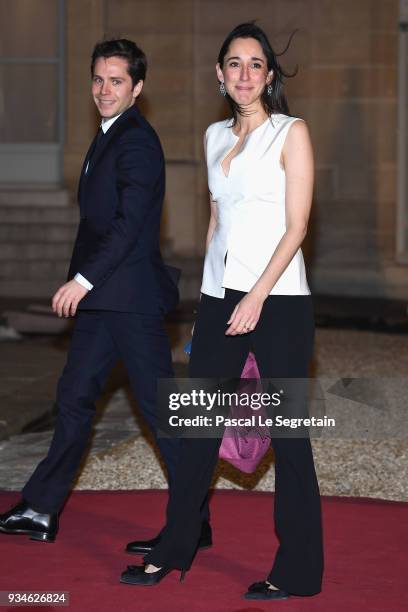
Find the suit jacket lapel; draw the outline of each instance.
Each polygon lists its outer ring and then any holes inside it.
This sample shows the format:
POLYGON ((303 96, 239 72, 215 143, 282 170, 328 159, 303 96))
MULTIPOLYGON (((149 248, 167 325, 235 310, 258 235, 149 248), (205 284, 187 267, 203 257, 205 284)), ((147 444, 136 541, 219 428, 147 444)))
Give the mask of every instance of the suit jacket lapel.
POLYGON ((91 153, 95 146, 98 132, 97 133, 90 145, 84 160, 80 176, 78 188, 78 200, 80 203, 81 199, 82 192, 84 188, 87 176, 85 172, 90 159, 91 153))
POLYGON ((118 118, 103 136, 102 140, 97 149, 94 155, 91 156, 90 165, 86 174, 86 177, 89 177, 96 165, 97 165, 98 161, 103 154, 114 135, 127 120, 132 117, 136 118, 140 117, 140 113, 136 106, 134 105, 123 113, 118 118))
POLYGON ((130 118, 138 119, 142 116, 135 104, 127 110, 116 120, 103 137, 103 139, 99 146, 97 151, 93 157, 86 174, 85 171, 91 156, 92 151, 94 148, 97 136, 96 134, 88 150, 83 164, 78 187, 78 200, 80 204, 88 177, 92 172, 101 156, 105 150, 113 136, 124 123, 130 118))

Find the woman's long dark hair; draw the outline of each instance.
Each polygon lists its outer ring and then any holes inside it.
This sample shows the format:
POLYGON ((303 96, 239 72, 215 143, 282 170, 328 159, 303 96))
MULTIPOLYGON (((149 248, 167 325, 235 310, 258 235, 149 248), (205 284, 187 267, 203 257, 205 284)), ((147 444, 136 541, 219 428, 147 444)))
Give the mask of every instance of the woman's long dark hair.
MULTIPOLYGON (((277 57, 284 54, 288 49, 295 31, 292 33, 285 49, 280 54, 276 54, 272 48, 267 36, 263 30, 253 22, 247 22, 236 26, 228 35, 223 43, 218 56, 218 62, 221 68, 223 68, 224 60, 232 41, 237 38, 252 38, 257 40, 260 44, 267 61, 268 72, 273 70, 273 79, 271 83, 272 90, 271 95, 268 95, 266 86, 262 93, 261 100, 264 110, 269 116, 275 113, 290 115, 289 108, 283 89, 283 84, 284 78, 289 78, 295 76, 297 72, 297 67, 294 73, 290 74, 285 72, 278 62, 277 57)), ((243 115, 249 114, 226 93, 226 99, 231 109, 233 116, 233 122, 231 127, 236 124, 238 114, 243 115)))

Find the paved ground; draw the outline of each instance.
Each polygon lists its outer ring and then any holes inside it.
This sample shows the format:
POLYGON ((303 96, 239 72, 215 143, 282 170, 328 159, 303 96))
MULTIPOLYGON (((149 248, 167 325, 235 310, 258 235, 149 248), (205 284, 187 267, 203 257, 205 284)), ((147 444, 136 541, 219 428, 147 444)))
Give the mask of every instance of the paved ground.
MULTIPOLYGON (((19 343, 0 343, 1 368, 0 379, 0 432, 4 434, 0 444, 0 489, 19 490, 38 462, 46 453, 52 433, 45 417, 52 409, 56 382, 64 362, 67 338, 52 338, 27 339, 19 343), (16 434, 33 415, 40 419, 37 431, 16 434)), ((107 392, 99 403, 94 435, 77 487, 96 489, 134 489, 166 486, 162 469, 151 440, 140 432, 144 429, 137 416, 137 408, 129 393, 123 371, 117 367, 110 380, 107 392)), ((367 496, 408 501, 408 440, 402 434, 394 438, 370 440, 313 440, 316 464, 321 490, 323 494, 367 496)), ((404 334, 389 334, 350 330, 317 329, 314 374, 320 376, 351 378, 359 376, 378 379, 401 377, 405 382, 408 378, 408 337, 404 334)), ((225 488, 238 487, 274 490, 273 455, 271 451, 254 475, 244 476, 221 461, 216 478, 216 486, 225 488)), ((191 323, 173 323, 169 328, 178 375, 184 375, 186 360, 182 348, 190 334, 191 323)))

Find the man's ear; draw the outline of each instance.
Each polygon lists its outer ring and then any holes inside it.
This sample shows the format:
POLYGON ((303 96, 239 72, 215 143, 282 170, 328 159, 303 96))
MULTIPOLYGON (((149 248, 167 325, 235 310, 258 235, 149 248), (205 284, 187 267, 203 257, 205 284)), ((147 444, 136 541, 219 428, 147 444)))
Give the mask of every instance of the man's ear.
POLYGON ((224 78, 221 67, 219 63, 216 64, 216 69, 217 77, 220 82, 224 82, 224 78))
POLYGON ((144 83, 144 81, 143 80, 139 80, 137 84, 134 86, 133 91, 133 97, 136 98, 139 96, 142 90, 144 83))

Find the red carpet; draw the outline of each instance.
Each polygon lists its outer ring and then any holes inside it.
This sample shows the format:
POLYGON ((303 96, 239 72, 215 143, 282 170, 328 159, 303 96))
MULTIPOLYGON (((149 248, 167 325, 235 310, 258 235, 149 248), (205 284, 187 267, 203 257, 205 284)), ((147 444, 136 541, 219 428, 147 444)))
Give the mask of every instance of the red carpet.
MULTIPOLYGON (((242 599, 241 595, 249 583, 263 578, 270 567, 277 543, 272 533, 272 516, 273 500, 271 494, 237 491, 216 491, 212 503, 215 547, 197 554, 195 563, 181 585, 175 572, 156 587, 144 588, 118 584, 119 575, 127 564, 137 564, 141 557, 126 555, 123 551, 124 544, 131 539, 153 536, 162 524, 167 494, 163 491, 120 492, 77 492, 72 495, 62 516, 59 535, 55 544, 44 544, 31 541, 25 536, 0 536, 0 590, 61 590, 70 592, 70 608, 52 607, 24 608, 42 610, 165 612, 254 612, 277 609, 287 612, 319 611, 326 612, 391 612, 408 610, 406 579, 408 572, 408 504, 363 499, 323 498, 325 541, 325 575, 322 594, 310 598, 294 598, 278 602, 252 602, 242 599)), ((19 497, 15 494, 3 492, 0 496, 0 510, 4 511, 19 497)))

